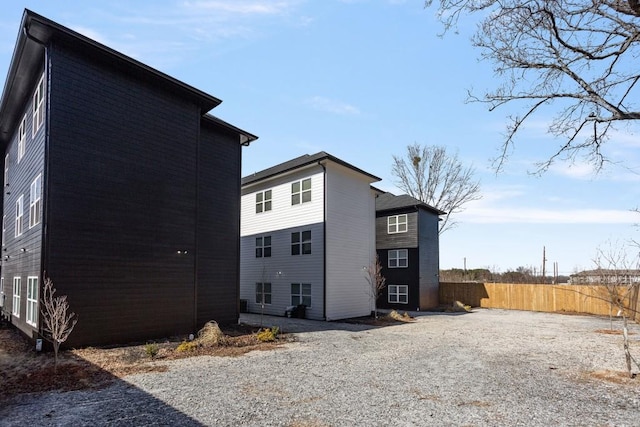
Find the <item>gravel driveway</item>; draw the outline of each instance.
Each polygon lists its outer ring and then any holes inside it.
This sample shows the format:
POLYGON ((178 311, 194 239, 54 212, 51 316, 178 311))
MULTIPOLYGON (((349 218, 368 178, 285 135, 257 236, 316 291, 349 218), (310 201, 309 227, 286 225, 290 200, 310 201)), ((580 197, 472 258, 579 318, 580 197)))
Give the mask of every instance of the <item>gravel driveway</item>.
MULTIPOLYGON (((198 357, 159 363, 169 365, 169 372, 132 375, 103 390, 45 394, 18 397, 0 410, 0 425, 111 425, 304 426, 463 426, 640 426, 640 378, 621 384, 601 379, 592 374, 624 370, 621 337, 594 331, 609 328, 609 319, 525 312, 481 309, 467 314, 424 313, 413 323, 374 329, 359 325, 305 321, 265 316, 265 325, 279 324, 286 331, 296 331, 297 341, 273 351, 253 352, 238 358, 198 357)), ((640 353, 640 328, 633 323, 632 350, 637 357, 640 353)), ((259 316, 248 315, 243 320, 259 322, 259 316)))

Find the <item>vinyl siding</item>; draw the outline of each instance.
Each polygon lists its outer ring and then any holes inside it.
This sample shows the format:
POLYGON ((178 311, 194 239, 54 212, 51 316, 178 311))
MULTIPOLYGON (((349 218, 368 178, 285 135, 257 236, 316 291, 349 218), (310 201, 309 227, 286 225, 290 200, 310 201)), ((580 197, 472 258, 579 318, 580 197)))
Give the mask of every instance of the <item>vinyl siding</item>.
POLYGON ((261 233, 241 237, 241 255, 240 298, 247 300, 249 311, 255 313, 262 312, 261 304, 256 303, 255 284, 267 282, 272 284, 272 304, 264 306, 264 314, 284 316, 286 307, 291 306, 291 296, 290 287, 291 283, 310 283, 312 290, 312 307, 306 311, 306 318, 321 320, 324 318, 323 311, 324 295, 323 286, 324 282, 323 261, 323 223, 307 224, 306 225, 261 233), (299 255, 291 255, 291 233, 310 230, 312 237, 311 254, 299 255), (256 237, 272 236, 271 257, 256 258, 255 253, 255 243, 256 237))
MULTIPOLYGON (((28 276, 40 276, 41 266, 42 228, 43 221, 41 212, 40 223, 31 228, 29 226, 30 186, 37 175, 43 173, 44 165, 44 146, 48 113, 45 109, 45 122, 33 137, 32 130, 33 117, 32 113, 33 95, 41 75, 38 75, 23 111, 21 117, 26 117, 26 126, 25 130, 26 148, 24 157, 18 162, 18 123, 10 143, 7 147, 5 153, 9 155, 9 181, 3 184, 3 212, 6 221, 5 226, 4 245, 2 253, 2 277, 4 277, 4 293, 6 297, 4 310, 8 313, 12 312, 13 276, 21 277, 20 319, 13 317, 12 322, 29 337, 37 335, 37 329, 26 323, 27 281, 28 276), (15 238, 15 221, 16 201, 23 195, 23 233, 15 238)), ((41 211, 45 200, 41 197, 41 211)), ((4 181, 4 167, 2 177, 4 181)), ((44 189, 44 175, 42 183, 44 189)), ((48 88, 46 84, 45 95, 48 88)))
POLYGON ((324 218, 323 213, 324 181, 323 172, 320 166, 312 166, 287 175, 278 177, 242 189, 241 208, 241 236, 249 235, 288 228, 323 222, 324 218), (311 177, 312 192, 311 201, 297 205, 291 205, 291 183, 311 177), (256 193, 266 190, 272 190, 272 210, 256 214, 256 193))
POLYGON ((327 298, 326 319, 332 320, 369 315, 373 307, 373 301, 370 296, 364 268, 371 264, 375 256, 375 236, 374 232, 375 216, 375 197, 370 188, 371 179, 334 163, 327 163, 327 231, 326 235, 327 253, 327 298))
POLYGON ((431 309, 437 307, 439 303, 439 239, 438 228, 439 217, 420 208, 419 212, 419 279, 420 297, 419 306, 421 310, 431 309))
POLYGON ((376 216, 376 249, 407 248, 414 248, 418 247, 418 215, 415 210, 409 211, 405 210, 403 211, 378 213, 376 216), (407 232, 403 233, 398 233, 388 234, 388 216, 407 214, 407 232))
POLYGON ((79 321, 68 342, 69 346, 135 341, 193 332, 194 323, 194 263, 196 220, 197 143, 200 124, 200 112, 197 106, 110 66, 60 48, 54 44, 49 50, 53 65, 51 76, 48 203, 48 230, 46 268, 61 295, 68 295, 71 308, 79 315, 79 321))

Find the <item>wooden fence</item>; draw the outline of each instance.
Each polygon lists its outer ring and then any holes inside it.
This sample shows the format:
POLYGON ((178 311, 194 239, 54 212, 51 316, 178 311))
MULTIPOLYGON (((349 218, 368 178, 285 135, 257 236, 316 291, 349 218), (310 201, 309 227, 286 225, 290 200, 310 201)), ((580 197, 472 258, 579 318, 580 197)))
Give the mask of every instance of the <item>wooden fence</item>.
MULTIPOLYGON (((608 300, 606 287, 596 285, 579 285, 519 284, 467 282, 458 283, 448 282, 441 282, 439 293, 440 304, 448 305, 457 300, 473 307, 510 309, 519 310, 549 312, 569 312, 600 315, 617 315, 617 309, 612 307, 608 300)), ((640 306, 638 287, 629 297, 628 306, 631 310, 631 317, 635 317, 635 321, 640 321, 640 306)))

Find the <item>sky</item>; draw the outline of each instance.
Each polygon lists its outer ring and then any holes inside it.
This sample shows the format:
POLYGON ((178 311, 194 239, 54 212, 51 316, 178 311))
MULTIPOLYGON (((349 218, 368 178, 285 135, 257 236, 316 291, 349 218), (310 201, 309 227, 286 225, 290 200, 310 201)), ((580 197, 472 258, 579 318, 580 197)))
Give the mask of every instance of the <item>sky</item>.
POLYGON ((489 62, 479 60, 480 52, 468 41, 476 26, 475 18, 466 19, 457 33, 443 34, 434 9, 424 9, 424 0, 245 0, 29 1, 6 0, 0 18, 0 78, 4 84, 25 7, 223 100, 211 113, 260 138, 243 151, 243 176, 302 155, 325 151, 382 179, 375 187, 401 195, 391 171, 394 156, 404 155, 408 144, 443 145, 466 165, 474 167, 481 184, 482 197, 453 218, 459 223, 440 237, 440 268, 486 268, 499 273, 525 266, 541 270, 544 247, 548 273, 556 262, 561 275, 593 268, 597 250, 638 238, 640 214, 630 211, 639 206, 640 180, 640 124, 619 127, 604 149, 612 161, 597 175, 588 162, 559 162, 541 176, 533 174, 536 162, 546 160, 562 142, 545 132, 552 116, 533 116, 516 139, 516 144, 503 171, 497 174, 492 161, 498 155, 509 115, 522 113, 524 105, 509 105, 490 112, 486 105, 466 102, 468 90, 481 94, 500 83, 489 62))

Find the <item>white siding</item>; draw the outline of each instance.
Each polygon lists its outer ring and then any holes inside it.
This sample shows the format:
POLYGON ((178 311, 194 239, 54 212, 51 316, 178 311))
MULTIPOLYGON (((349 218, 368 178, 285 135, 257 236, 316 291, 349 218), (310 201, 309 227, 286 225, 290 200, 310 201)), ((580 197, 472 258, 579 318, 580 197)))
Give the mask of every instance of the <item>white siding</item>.
POLYGON ((323 206, 324 180, 322 168, 318 165, 291 174, 266 181, 253 186, 243 189, 241 200, 241 236, 251 235, 271 231, 323 222, 323 206), (291 206, 291 183, 306 178, 311 178, 312 183, 311 202, 291 206), (272 210, 256 214, 255 204, 256 192, 272 189, 272 210))
POLYGON ((323 241, 324 195, 324 176, 322 168, 316 165, 285 175, 243 189, 241 201, 241 255, 240 298, 248 301, 249 312, 261 313, 261 304, 256 304, 255 287, 256 282, 272 283, 272 304, 264 306, 264 313, 283 316, 286 308, 291 305, 291 283, 310 283, 312 288, 312 307, 307 310, 306 317, 313 319, 324 319, 323 307, 324 303, 323 241), (312 236, 312 254, 291 256, 291 232, 311 230, 312 236), (291 205, 291 182, 312 178, 311 201, 297 205, 291 205), (255 237, 270 235, 272 240, 272 257, 255 258, 255 237), (255 203, 255 193, 272 189, 272 210, 256 214, 255 203))
POLYGON ((327 320, 332 320, 369 315, 373 307, 373 301, 369 293, 364 268, 370 265, 375 257, 375 196, 370 187, 372 180, 368 177, 330 162, 327 166, 327 187, 328 191, 327 212, 327 310, 326 314, 327 320))

